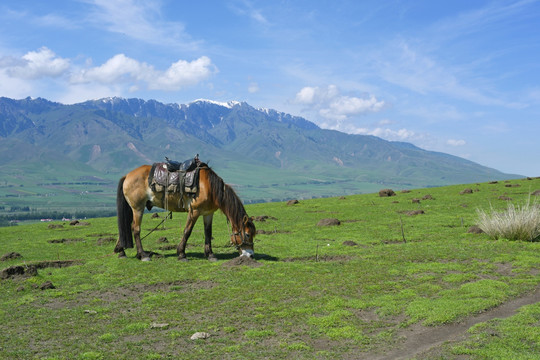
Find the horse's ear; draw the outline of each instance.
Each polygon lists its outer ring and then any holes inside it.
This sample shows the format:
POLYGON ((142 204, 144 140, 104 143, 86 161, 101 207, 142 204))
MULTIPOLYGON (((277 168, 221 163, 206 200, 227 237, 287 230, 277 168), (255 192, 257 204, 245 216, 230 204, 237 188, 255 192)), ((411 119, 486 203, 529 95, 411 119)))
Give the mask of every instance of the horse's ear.
POLYGON ((243 220, 244 225, 246 225, 250 219, 247 215, 244 215, 243 220))

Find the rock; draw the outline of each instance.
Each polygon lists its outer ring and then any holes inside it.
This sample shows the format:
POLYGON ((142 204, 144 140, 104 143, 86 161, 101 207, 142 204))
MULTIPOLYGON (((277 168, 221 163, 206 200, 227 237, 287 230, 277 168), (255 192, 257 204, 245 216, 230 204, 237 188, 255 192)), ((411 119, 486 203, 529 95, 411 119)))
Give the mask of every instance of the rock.
POLYGON ((190 338, 191 340, 206 339, 210 337, 211 335, 209 333, 203 332, 195 332, 190 338))

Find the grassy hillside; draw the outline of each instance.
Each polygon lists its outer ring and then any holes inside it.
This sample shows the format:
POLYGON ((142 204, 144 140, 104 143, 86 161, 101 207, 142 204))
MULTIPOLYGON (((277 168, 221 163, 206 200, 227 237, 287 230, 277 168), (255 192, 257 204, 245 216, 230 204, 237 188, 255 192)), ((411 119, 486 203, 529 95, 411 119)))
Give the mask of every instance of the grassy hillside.
MULTIPOLYGON (((0 348, 3 359, 168 359, 249 359, 270 358, 315 359, 441 358, 450 359, 533 359, 540 351, 538 287, 540 282, 540 243, 489 239, 487 235, 467 232, 477 221, 476 208, 505 209, 508 201, 498 199, 502 195, 519 205, 526 201, 530 193, 540 189, 540 179, 487 183, 414 190, 383 198, 376 193, 333 198, 305 200, 290 206, 282 202, 247 205, 247 212, 253 216, 267 216, 266 220, 256 222, 255 261, 237 262, 235 250, 228 245, 228 227, 222 214, 215 216, 213 247, 219 261, 212 263, 203 258, 203 225, 198 223, 187 246, 188 263, 177 262, 175 251, 186 214, 177 214, 144 240, 145 249, 161 254, 148 263, 137 261, 131 248, 126 259, 118 259, 112 252, 117 234, 115 218, 95 218, 74 226, 65 223, 39 224, 0 228, 0 256, 16 251, 23 257, 2 261, 0 269, 21 265, 27 274, 0 280, 0 348), (317 226, 319 220, 334 217, 342 223, 336 226, 317 226), (189 340, 194 332, 206 332, 211 336, 203 340, 189 340), (509 311, 492 320, 492 309, 509 311), (437 338, 443 345, 431 348, 437 338), (473 192, 459 194, 468 187, 473 192)), ((143 235, 162 220, 145 217, 143 235)))

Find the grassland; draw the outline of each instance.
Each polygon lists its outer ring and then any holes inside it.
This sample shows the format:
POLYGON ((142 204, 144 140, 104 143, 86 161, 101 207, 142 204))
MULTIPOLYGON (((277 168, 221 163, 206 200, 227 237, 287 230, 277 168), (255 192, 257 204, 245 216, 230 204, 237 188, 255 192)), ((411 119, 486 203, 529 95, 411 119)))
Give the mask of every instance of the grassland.
MULTIPOLYGON (((0 262, 2 269, 22 264, 25 269, 38 268, 34 276, 14 276, 0 281, 0 357, 7 359, 244 359, 268 358, 319 359, 437 358, 444 359, 536 359, 540 350, 540 305, 537 292, 540 281, 540 242, 497 240, 467 231, 477 222, 476 209, 505 208, 508 201, 522 205, 532 192, 540 189, 540 179, 487 183, 414 190, 384 198, 375 193, 323 199, 302 200, 298 204, 270 203, 247 205, 249 215, 269 217, 257 222, 256 261, 241 266, 233 261, 237 254, 228 244, 227 224, 222 214, 215 215, 213 247, 219 261, 209 262, 203 258, 203 224, 197 224, 187 248, 188 263, 177 262, 174 245, 178 243, 186 215, 177 214, 144 240, 145 249, 161 254, 146 264, 135 259, 133 249, 126 259, 118 259, 112 253, 117 232, 114 218, 96 218, 75 226, 65 223, 27 225, 0 229, 0 254, 19 252, 23 257, 0 262), (339 218, 339 226, 316 226, 324 218, 339 218), (189 339, 196 332, 206 332, 211 336, 203 340, 189 339), (469 187, 473 192, 459 194, 469 187), (49 281, 55 288, 43 286, 49 281)), ((147 231, 161 222, 146 215, 143 225, 147 231)))

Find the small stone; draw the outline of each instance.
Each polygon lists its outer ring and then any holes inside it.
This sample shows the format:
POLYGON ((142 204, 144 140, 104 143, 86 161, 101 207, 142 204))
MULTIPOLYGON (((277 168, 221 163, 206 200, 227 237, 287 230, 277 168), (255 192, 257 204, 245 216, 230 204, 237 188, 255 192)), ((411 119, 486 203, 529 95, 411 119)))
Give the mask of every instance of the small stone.
POLYGON ((192 340, 205 339, 209 338, 211 335, 209 333, 203 332, 197 332, 193 334, 190 339, 192 340))

